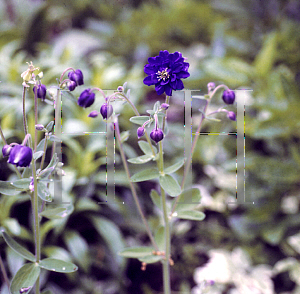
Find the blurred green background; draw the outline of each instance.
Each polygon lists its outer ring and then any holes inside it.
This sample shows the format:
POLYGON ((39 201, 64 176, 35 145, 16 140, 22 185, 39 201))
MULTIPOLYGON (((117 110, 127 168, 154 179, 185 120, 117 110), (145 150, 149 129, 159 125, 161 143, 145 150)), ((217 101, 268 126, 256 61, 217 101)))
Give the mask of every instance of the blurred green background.
MULTIPOLYGON (((115 89, 126 81, 131 91, 131 98, 142 114, 156 101, 165 97, 158 97, 153 89, 143 85, 144 69, 148 57, 158 55, 160 50, 179 51, 189 60, 191 77, 183 81, 187 89, 199 89, 205 94, 207 82, 224 83, 232 89, 253 89, 248 93, 245 119, 246 157, 246 194, 256 202, 253 206, 240 205, 226 206, 224 202, 235 197, 236 143, 233 136, 201 136, 193 161, 193 182, 201 187, 202 201, 200 208, 206 215, 206 220, 198 222, 180 220, 173 222, 172 255, 175 264, 172 268, 172 288, 175 293, 190 293, 197 283, 193 276, 196 268, 204 265, 209 259, 209 249, 223 249, 230 252, 239 246, 249 255, 252 265, 266 264, 273 268, 278 261, 283 261, 283 269, 270 277, 273 287, 272 293, 300 293, 300 267, 298 262, 300 251, 299 185, 300 155, 300 101, 299 97, 300 77, 300 3, 295 0, 216 0, 212 1, 180 0, 48 0, 2 0, 0 4, 0 110, 1 126, 8 142, 21 142, 23 138, 21 110, 22 79, 20 75, 27 67, 26 62, 31 61, 44 72, 43 83, 50 87, 67 67, 81 68, 85 81, 84 88, 75 90, 74 94, 77 98, 83 89, 94 86, 104 89, 115 89), (289 264, 285 260, 292 257, 293 262, 289 264)), ((116 253, 124 247, 148 245, 149 241, 136 210, 117 149, 116 154, 116 201, 108 201, 108 205, 98 205, 99 201, 105 201, 105 137, 71 135, 63 143, 63 160, 65 164, 64 196, 74 204, 73 213, 64 220, 52 220, 42 224, 43 238, 47 239, 41 254, 73 261, 79 265, 79 272, 67 275, 46 272, 41 282, 48 280, 47 286, 54 293, 152 294, 162 291, 161 264, 148 265, 146 271, 140 271, 140 261, 123 259, 116 253)), ((30 232, 32 224, 29 197, 0 195, 0 225, 6 228, 18 241, 32 251, 33 246, 30 232)), ((63 112, 63 126, 68 129, 97 131, 104 122, 100 119, 92 120, 86 117, 86 112, 63 97, 66 106, 63 112)), ((128 158, 141 154, 137 144, 136 127, 128 121, 133 114, 126 104, 119 118, 121 131, 130 131, 125 146, 128 158)), ((160 224, 160 211, 155 210, 148 193, 157 186, 155 182, 148 182, 139 187, 140 200, 153 230, 160 224)), ((0 253, 10 278, 24 261, 7 247, 0 237, 0 253)), ((53 117, 53 107, 39 101, 40 123, 46 125, 53 117)), ((0 180, 11 180, 16 176, 2 157, 0 163, 0 180)), ((170 164, 180 155, 180 148, 170 141, 165 154, 170 164)), ((170 136, 182 128, 182 121, 170 110, 170 136)), ((213 293, 246 293, 234 292, 235 282, 224 282, 222 289, 207 289, 213 293)), ((30 131, 34 130, 33 100, 28 98, 26 106, 30 131)), ((220 115, 222 122, 216 128, 235 132, 236 125, 220 115)), ((218 123, 210 122, 203 130, 212 131, 218 123)), ((1 277, 0 294, 8 293, 1 277)), ((173 111, 179 114, 182 109, 174 104, 173 111)), ((132 174, 138 166, 130 165, 132 174)), ((192 120, 199 118, 196 109, 192 120)), ((214 104, 221 107, 220 98, 214 104)), ((182 168, 178 173, 179 180, 183 173, 182 168)))

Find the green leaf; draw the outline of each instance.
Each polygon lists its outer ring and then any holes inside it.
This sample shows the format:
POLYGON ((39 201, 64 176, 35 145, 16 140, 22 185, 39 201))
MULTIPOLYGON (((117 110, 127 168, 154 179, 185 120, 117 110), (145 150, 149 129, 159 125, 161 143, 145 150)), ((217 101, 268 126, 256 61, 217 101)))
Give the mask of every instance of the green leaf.
POLYGON ((143 125, 148 119, 149 121, 149 117, 147 116, 133 116, 135 117, 131 117, 130 120, 131 122, 139 125, 143 125))
POLYGON ((150 256, 141 257, 143 258, 137 258, 140 260, 138 261, 145 262, 148 264, 157 262, 163 259, 163 256, 159 255, 161 256, 155 255, 148 255, 150 256))
POLYGON ((132 176, 131 179, 132 182, 140 182, 149 180, 154 179, 159 177, 159 173, 157 169, 153 168, 152 169, 148 169, 137 173, 132 176))
POLYGON ((155 112, 152 110, 147 110, 146 112, 150 114, 150 115, 154 115, 155 112))
POLYGON ((4 231, 2 231, 2 235, 4 239, 8 246, 20 255, 26 259, 30 261, 35 262, 35 256, 25 248, 17 242, 4 231))
POLYGON ((77 100, 74 95, 67 90, 62 90, 61 92, 62 96, 63 96, 71 100, 72 101, 77 103, 78 98, 77 100))
POLYGON ((126 248, 120 251, 118 254, 121 256, 129 258, 141 258, 143 257, 152 255, 152 252, 155 250, 151 247, 129 247, 131 248, 126 248))
POLYGON ((34 285, 36 281, 40 274, 40 268, 34 263, 27 263, 20 268, 14 277, 11 284, 10 288, 11 294, 29 293, 30 290, 34 285), (29 287, 28 292, 20 292, 22 288, 26 288, 22 290, 24 291, 29 287))
POLYGON ((48 258, 41 260, 39 263, 39 267, 40 267, 47 270, 52 271, 64 273, 68 273, 77 271, 78 269, 78 268, 75 264, 61 260, 52 258, 48 258))
POLYGON ((20 193, 12 183, 8 181, 0 181, 0 193, 4 194, 5 195, 16 195, 20 193))
MULTIPOLYGON (((138 141, 138 144, 141 150, 146 154, 153 155, 151 148, 152 147, 150 147, 148 142, 144 141, 140 140, 142 141, 138 141)), ((154 149, 155 153, 157 153, 157 149, 156 147, 152 145, 153 149, 154 149)))
POLYGON ((177 217, 181 219, 185 219, 192 220, 202 221, 205 217, 205 215, 204 213, 199 211, 192 210, 190 211, 179 211, 176 216, 177 217))
POLYGON ((52 294, 54 293, 49 290, 46 290, 41 293, 42 294, 52 294))
POLYGON ((122 143, 123 143, 128 140, 129 136, 130 136, 130 132, 129 131, 125 131, 120 134, 121 142, 122 143))
POLYGON ((46 168, 44 169, 47 169, 55 167, 59 160, 57 156, 57 153, 55 153, 52 158, 50 162, 46 168))
POLYGON ((42 156, 44 153, 44 151, 38 151, 34 153, 33 156, 34 160, 36 160, 41 157, 42 157, 42 156))
POLYGON ((22 179, 17 180, 13 182, 12 182, 15 187, 22 189, 29 189, 29 186, 31 182, 31 179, 29 178, 24 178, 22 179))
POLYGON ((54 121, 51 121, 51 123, 50 121, 46 127, 46 128, 49 133, 52 129, 54 124, 54 121))
POLYGON ((164 251, 165 249, 165 230, 164 226, 160 225, 155 233, 155 237, 154 237, 157 244, 159 248, 159 250, 164 251))
POLYGON ((156 112, 160 107, 160 102, 158 101, 154 104, 153 109, 153 111, 156 112))
POLYGON ((49 219, 60 219, 65 217, 66 212, 67 208, 59 207, 52 209, 48 209, 40 213, 40 215, 49 219))
POLYGON ((41 199, 45 201, 50 202, 52 201, 52 197, 49 190, 46 185, 42 182, 38 182, 37 189, 38 195, 41 199))
POLYGON ((62 142, 62 140, 56 136, 54 135, 50 135, 49 140, 49 141, 56 142, 62 142))
POLYGON ((157 192, 156 190, 152 189, 150 193, 150 198, 151 196, 152 201, 157 207, 161 209, 161 198, 157 192))
POLYGON ((137 157, 129 159, 127 161, 134 164, 143 164, 150 161, 150 160, 155 157, 152 155, 147 154, 145 155, 144 155, 137 157))
POLYGON ((176 163, 169 167, 164 170, 165 173, 168 174, 173 173, 180 169, 183 165, 185 160, 184 159, 184 158, 181 159, 176 162, 176 163))
POLYGON ((181 189, 178 183, 171 175, 166 174, 164 175, 159 175, 159 181, 161 186, 170 196, 174 197, 178 196, 181 192, 181 189))
MULTIPOLYGON (((200 190, 197 188, 193 188, 185 191, 179 196, 178 203, 175 210, 176 212, 183 211, 191 210, 198 206, 200 203, 201 197, 200 190)), ((174 203, 176 200, 178 199, 174 199, 174 203)))
POLYGON ((44 149, 45 139, 42 139, 37 146, 36 152, 41 151, 45 150, 44 149))

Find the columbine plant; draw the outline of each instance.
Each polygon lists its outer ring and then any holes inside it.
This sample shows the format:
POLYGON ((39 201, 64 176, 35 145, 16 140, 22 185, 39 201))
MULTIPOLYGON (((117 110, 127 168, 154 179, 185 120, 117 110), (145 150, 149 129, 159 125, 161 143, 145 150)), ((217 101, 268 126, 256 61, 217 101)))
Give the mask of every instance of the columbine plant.
MULTIPOLYGON (((122 160, 130 185, 133 197, 144 224, 152 246, 127 248, 119 254, 129 258, 137 258, 142 262, 141 269, 145 270, 148 263, 162 262, 163 272, 164 294, 171 294, 170 273, 170 268, 174 263, 171 256, 171 235, 170 220, 178 218, 202 221, 205 217, 204 213, 196 210, 201 198, 200 192, 197 188, 185 187, 185 183, 191 164, 192 158, 197 142, 203 120, 216 113, 225 112, 230 120, 236 120, 235 113, 227 110, 223 107, 216 111, 206 114, 209 103, 219 90, 223 89, 223 99, 226 104, 233 104, 235 99, 235 93, 224 85, 217 86, 213 83, 208 83, 208 94, 204 96, 205 106, 203 111, 199 110, 202 116, 193 141, 189 158, 182 159, 171 166, 165 168, 164 161, 163 143, 165 136, 165 130, 167 122, 167 112, 171 103, 172 91, 185 89, 182 80, 189 77, 189 65, 180 52, 171 53, 161 50, 158 56, 149 58, 144 70, 147 76, 144 80, 144 84, 154 86, 158 95, 166 94, 165 103, 155 102, 153 109, 147 110, 148 115, 141 115, 131 101, 129 95, 130 91, 125 92, 127 83, 118 87, 117 91, 109 97, 105 96, 103 90, 96 88, 104 97, 104 102, 99 111, 93 110, 88 116, 94 118, 100 113, 107 123, 113 123, 122 160), (111 101, 122 100, 130 104, 135 115, 129 121, 141 126, 137 128, 137 139, 145 137, 146 141, 142 140, 137 141, 144 155, 127 160, 123 149, 118 120, 118 116, 114 114, 111 101), (154 235, 151 231, 140 205, 134 182, 139 182, 158 179, 160 186, 160 191, 152 190, 150 196, 154 204, 162 210, 164 225, 158 228, 154 235), (129 169, 128 162, 135 164, 144 164, 150 161, 156 161, 157 169, 145 169, 131 176, 129 169), (172 175, 182 167, 185 162, 185 171, 180 185, 172 175), (181 203, 185 199, 195 203, 186 205, 181 203), (170 207, 167 195, 174 198, 170 207), (147 131, 150 127, 150 138, 147 131)), ((88 107, 93 104, 95 96, 90 89, 82 91, 77 104, 82 107, 88 107)))
MULTIPOLYGON (((77 86, 83 85, 83 75, 80 69, 67 68, 62 74, 58 83, 56 95, 50 99, 46 99, 47 95, 47 87, 40 82, 43 76, 42 72, 35 74, 40 70, 30 63, 27 70, 21 74, 23 81, 23 93, 22 97, 23 113, 24 141, 20 144, 15 142, 8 144, 0 126, 0 134, 4 145, 2 149, 3 157, 8 157, 8 163, 14 166, 15 171, 19 179, 11 181, 0 181, 0 193, 7 195, 16 195, 22 193, 23 196, 29 195, 32 205, 32 211, 34 223, 34 236, 35 254, 32 253, 13 239, 6 231, 4 227, 1 228, 1 232, 4 239, 8 246, 29 262, 24 265, 19 269, 9 285, 11 294, 28 293, 35 287, 35 294, 40 294, 40 273, 42 269, 64 273, 76 272, 77 268, 76 264, 53 258, 47 258, 41 259, 41 244, 40 223, 43 218, 51 219, 58 218, 64 218, 72 212, 72 205, 65 207, 48 208, 46 203, 53 201, 49 188, 50 183, 53 181, 52 176, 56 174, 63 175, 64 173, 61 169, 62 165, 59 161, 55 149, 55 142, 60 142, 61 140, 51 132, 54 124, 53 120, 45 127, 38 123, 38 97, 41 101, 55 106, 57 112, 59 108, 61 91, 67 87, 69 91, 73 91, 77 86), (34 108, 35 130, 34 134, 29 134, 28 129, 25 106, 26 92, 30 95, 26 99, 34 99, 34 108), (49 140, 53 142, 51 160, 48 165, 44 167, 46 153, 49 140), (38 132, 44 132, 44 138, 38 143, 38 132), (68 79, 63 80, 64 74, 69 70, 68 79), (30 90, 32 84, 34 87, 30 90)), ((86 107, 92 102, 89 100, 82 105, 86 107)), ((0 270, 5 271, 2 265, 0 270)), ((60 128, 56 125, 57 130, 60 128)), ((8 275, 3 273, 5 277, 8 275)))

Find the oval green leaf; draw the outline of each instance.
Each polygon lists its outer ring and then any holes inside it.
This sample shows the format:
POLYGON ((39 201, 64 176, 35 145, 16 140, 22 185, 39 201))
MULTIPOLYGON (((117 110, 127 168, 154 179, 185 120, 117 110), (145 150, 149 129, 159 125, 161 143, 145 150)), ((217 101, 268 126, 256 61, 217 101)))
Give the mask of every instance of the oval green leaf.
POLYGON ((169 167, 164 170, 165 173, 168 174, 173 173, 180 169, 183 166, 184 162, 184 158, 181 159, 176 162, 176 163, 169 167))
MULTIPOLYGON (((140 140, 142 141, 138 141, 138 144, 141 150, 146 154, 153 155, 151 148, 148 142, 144 141, 140 140)), ((155 154, 157 153, 157 149, 156 147, 152 145, 153 148, 155 152, 155 154)))
POLYGON ((29 186, 31 182, 31 179, 29 178, 24 178, 22 179, 17 180, 13 182, 12 182, 15 187, 22 189, 29 189, 29 186))
POLYGON ((139 258, 138 257, 139 261, 144 262, 148 264, 157 262, 163 259, 163 256, 154 255, 150 255, 145 257, 139 258))
POLYGON ((153 168, 152 169, 148 169, 137 173, 131 177, 131 181, 134 182, 140 182, 149 180, 154 179, 159 177, 159 173, 157 169, 153 168))
POLYGON ((42 268, 47 270, 52 271, 63 273, 69 273, 74 272, 78 270, 78 268, 75 264, 61 260, 52 258, 48 258, 41 260, 38 265, 42 268))
POLYGON ((135 117, 131 117, 130 120, 131 122, 139 125, 143 125, 148 119, 149 121, 149 116, 133 116, 135 117))
POLYGON ((133 247, 129 248, 126 248, 119 252, 118 254, 121 256, 129 258, 140 258, 151 255, 154 250, 152 247, 133 247))
POLYGON ((41 158, 44 153, 44 151, 38 151, 33 154, 33 159, 36 160, 40 158, 40 156, 41 158))
POLYGON ((4 231, 2 231, 2 235, 4 239, 8 246, 12 249, 17 253, 26 259, 30 261, 35 262, 35 256, 24 247, 17 242, 12 238, 4 231))
POLYGON ((11 284, 10 288, 11 294, 20 294, 20 290, 23 288, 29 288, 27 292, 22 292, 25 293, 29 293, 30 290, 34 285, 36 281, 40 274, 40 268, 34 263, 27 263, 20 268, 14 277, 11 284))
MULTIPOLYGON (((178 196, 179 197, 175 211, 180 212, 178 211, 183 211, 192 210, 197 207, 200 203, 201 197, 200 190, 197 188, 193 188, 182 192, 183 193, 178 196)), ((176 201, 177 199, 173 200, 176 201)))
POLYGON ((205 216, 205 214, 204 213, 199 211, 192 210, 190 211, 179 211, 176 216, 177 217, 181 219, 185 219, 192 220, 200 221, 204 220, 205 216))
POLYGON ((7 181, 0 181, 0 193, 4 194, 5 195, 16 195, 20 193, 12 183, 7 181))
POLYGON ((155 233, 155 236, 154 237, 157 244, 159 248, 159 250, 164 251, 165 249, 165 230, 164 226, 160 225, 155 233))
POLYGON ((67 208, 60 207, 56 207, 58 208, 50 209, 46 210, 40 213, 40 215, 49 219, 60 219, 65 217, 66 216, 66 212, 67 208))
POLYGON ((154 156, 146 154, 147 155, 144 155, 137 157, 129 159, 127 161, 134 164, 143 164, 150 161, 154 156))
POLYGON ((152 201, 157 207, 161 209, 161 198, 157 192, 156 190, 152 189, 150 193, 150 198, 151 196, 152 201))
POLYGON ((52 129, 54 124, 54 121, 51 121, 51 123, 50 121, 46 127, 46 128, 49 133, 52 129))
POLYGON ((171 175, 166 174, 163 176, 164 175, 159 175, 159 181, 161 186, 170 196, 174 197, 178 196, 181 192, 181 189, 178 183, 171 175))
POLYGON ((45 201, 50 202, 52 201, 52 197, 50 193, 50 192, 47 187, 43 182, 39 182, 38 185, 38 190, 37 188, 38 195, 41 199, 45 201))

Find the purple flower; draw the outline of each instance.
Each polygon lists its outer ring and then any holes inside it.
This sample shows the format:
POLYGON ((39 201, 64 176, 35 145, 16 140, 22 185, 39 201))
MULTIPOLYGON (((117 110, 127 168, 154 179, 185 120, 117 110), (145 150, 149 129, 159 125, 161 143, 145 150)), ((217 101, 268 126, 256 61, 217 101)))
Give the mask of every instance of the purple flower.
POLYGON ((137 135, 139 140, 145 133, 145 129, 143 127, 139 127, 137 130, 137 135))
POLYGON ((103 117, 103 119, 106 119, 110 117, 113 113, 113 107, 109 104, 108 106, 107 103, 105 103, 101 106, 100 111, 100 112, 103 117))
POLYGON ((165 92, 167 96, 172 96, 172 90, 182 90, 184 87, 182 80, 190 76, 188 72, 189 64, 183 61, 185 60, 180 52, 170 53, 166 50, 164 51, 160 51, 159 56, 147 58, 149 63, 144 66, 144 72, 148 75, 143 81, 147 86, 155 85, 155 90, 159 96, 165 92))
POLYGON ((45 99, 46 95, 46 86, 42 84, 38 85, 33 87, 33 92, 35 93, 36 91, 37 95, 37 98, 39 98, 43 100, 45 99))
POLYGON ((67 85, 69 89, 69 91, 73 91, 76 87, 77 86, 76 82, 72 81, 71 81, 67 83, 67 85))
POLYGON ((32 149, 29 147, 21 145, 15 145, 13 149, 11 151, 9 156, 8 163, 10 163, 19 167, 27 167, 29 166, 32 159, 32 149))
POLYGON ((89 90, 91 89, 86 89, 81 93, 79 98, 78 99, 78 105, 85 108, 89 107, 93 104, 95 99, 95 95, 94 93, 89 90))
POLYGON ((164 136, 163 131, 159 128, 157 129, 153 129, 150 134, 150 137, 154 142, 155 140, 156 144, 164 138, 164 136))
POLYGON ((12 149, 12 146, 8 145, 4 145, 4 148, 3 146, 2 151, 3 157, 9 156, 12 149))
POLYGON ((222 97, 223 101, 227 104, 233 104, 235 100, 235 92, 232 90, 225 90, 223 93, 222 97))
POLYGON ((227 116, 230 120, 235 121, 236 121, 236 116, 234 112, 233 111, 229 111, 227 114, 227 116))
POLYGON ((161 109, 166 110, 169 108, 169 104, 165 103, 162 103, 160 107, 161 109))
POLYGON ((87 116, 90 117, 94 118, 98 116, 99 112, 95 110, 91 112, 89 112, 91 113, 87 116))
POLYGON ((77 84, 75 85, 77 86, 82 85, 84 84, 82 71, 78 69, 77 70, 69 72, 68 75, 69 79, 77 84))

